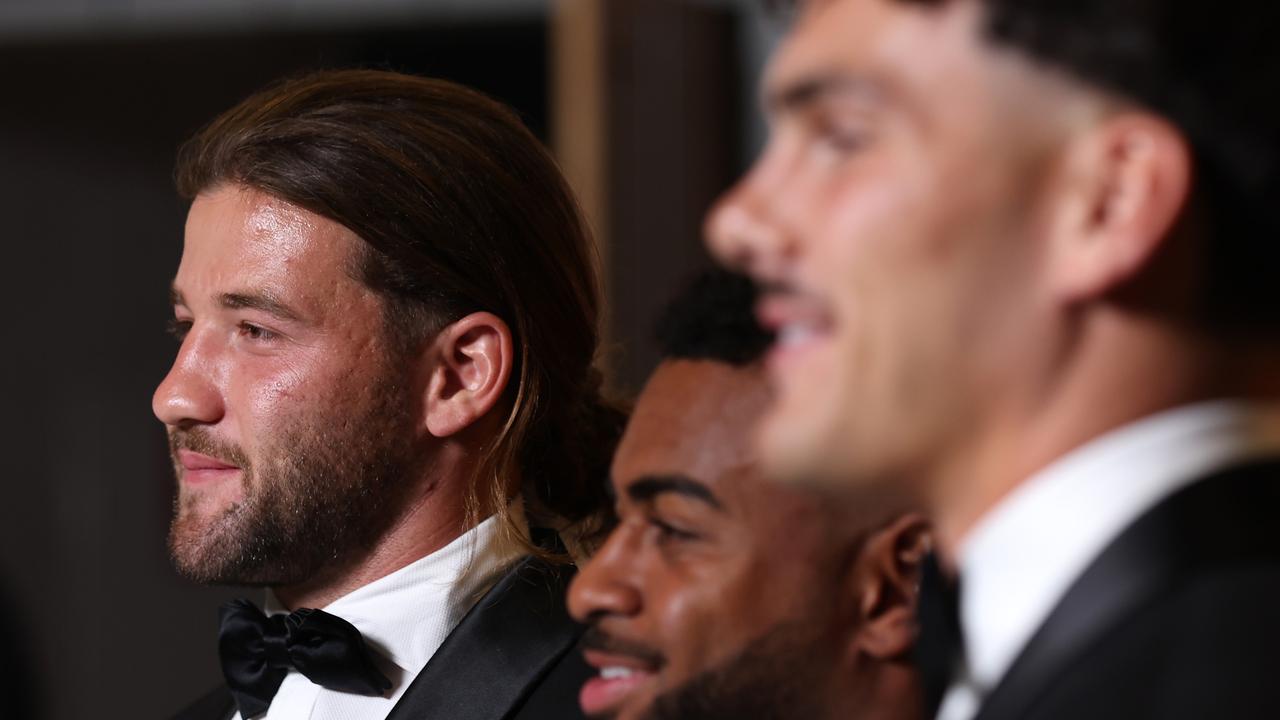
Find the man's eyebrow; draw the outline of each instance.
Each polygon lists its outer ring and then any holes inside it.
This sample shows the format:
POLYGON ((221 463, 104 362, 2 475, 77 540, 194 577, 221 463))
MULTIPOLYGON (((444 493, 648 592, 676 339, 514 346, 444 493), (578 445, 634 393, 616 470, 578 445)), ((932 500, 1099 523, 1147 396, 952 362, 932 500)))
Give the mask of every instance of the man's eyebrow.
POLYGON ((631 500, 637 502, 651 501, 660 495, 671 493, 701 501, 718 510, 723 510, 723 505, 707 486, 684 475, 658 475, 642 477, 627 486, 626 493, 631 500))
POLYGON ((828 72, 803 76, 797 79, 779 83, 776 88, 767 89, 762 102, 766 116, 773 117, 784 114, 799 112, 827 97, 839 95, 854 95, 870 97, 877 97, 882 95, 877 85, 865 78, 836 72, 828 72))
POLYGON ((283 302, 265 293, 249 293, 225 293, 219 296, 219 304, 223 307, 229 309, 254 309, 268 314, 280 319, 290 321, 297 321, 301 319, 300 314, 283 302))
MULTIPOLYGON (((240 309, 244 308, 260 310, 283 320, 296 321, 301 320, 301 315, 285 303, 265 293, 241 292, 239 293, 225 293, 219 296, 219 304, 223 307, 229 309, 240 309)), ((185 298, 182 292, 175 286, 171 286, 169 293, 170 304, 174 306, 186 306, 185 298)))

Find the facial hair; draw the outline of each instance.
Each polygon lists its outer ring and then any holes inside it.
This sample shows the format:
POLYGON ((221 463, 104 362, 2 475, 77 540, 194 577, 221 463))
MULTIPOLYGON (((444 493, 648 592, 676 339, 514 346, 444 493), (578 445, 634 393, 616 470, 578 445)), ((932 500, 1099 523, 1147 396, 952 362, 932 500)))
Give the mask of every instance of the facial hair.
POLYGON ((665 657, 657 649, 643 643, 631 640, 625 640, 609 634, 604 631, 597 625, 591 625, 584 632, 580 641, 581 648, 585 651, 594 651, 607 654, 627 656, 656 670, 661 668, 666 662, 665 657))
POLYGON ((818 720, 825 717, 820 690, 826 669, 816 649, 824 643, 810 623, 790 622, 780 624, 752 642, 729 661, 699 674, 680 686, 658 697, 646 715, 645 720, 785 720, 818 720))
POLYGON ((201 513, 199 490, 180 486, 169 536, 170 555, 179 573, 199 583, 278 586, 308 582, 327 570, 334 571, 367 553, 395 520, 407 494, 415 462, 409 395, 385 372, 376 383, 343 395, 340 388, 324 399, 324 405, 279 420, 269 437, 258 436, 258 449, 251 459, 241 447, 220 440, 205 428, 173 429, 170 433, 171 452, 179 479, 184 471, 176 455, 181 448, 205 454, 241 468, 244 499, 229 506, 201 513))

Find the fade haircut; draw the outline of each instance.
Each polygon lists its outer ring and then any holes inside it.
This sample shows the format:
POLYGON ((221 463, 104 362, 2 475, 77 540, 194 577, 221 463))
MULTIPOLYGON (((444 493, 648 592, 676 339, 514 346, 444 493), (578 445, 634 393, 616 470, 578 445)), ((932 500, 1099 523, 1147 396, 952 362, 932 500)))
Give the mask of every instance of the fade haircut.
MULTIPOLYGON (((986 10, 985 35, 994 46, 1012 49, 1108 93, 1128 99, 1166 119, 1180 131, 1191 149, 1195 170, 1191 195, 1181 226, 1201 238, 1204 289, 1199 304, 1205 326, 1226 335, 1280 340, 1273 276, 1280 258, 1280 97, 1280 4, 1248 0, 978 0, 986 10)), ((956 0, 882 0, 937 7, 956 0)), ((794 0, 770 3, 792 11, 811 3, 794 0)))
POLYGON ((466 500, 472 522, 496 513, 514 530, 507 508, 512 490, 520 489, 533 519, 549 518, 552 524, 589 522, 608 504, 602 482, 625 417, 600 397, 600 377, 592 365, 598 342, 600 295, 595 247, 574 198, 551 156, 509 109, 482 94, 450 82, 375 70, 325 71, 288 80, 253 95, 216 119, 181 147, 176 172, 178 190, 187 200, 226 183, 261 191, 346 226, 364 242, 349 271, 382 296, 388 330, 399 349, 411 352, 447 325, 472 312, 487 311, 505 320, 512 332, 516 359, 506 397, 507 417, 497 437, 488 442, 466 500))
POLYGON ((666 359, 710 360, 737 366, 746 366, 759 361, 774 338, 758 324, 754 315, 754 306, 758 293, 755 284, 745 276, 718 268, 698 274, 665 309, 657 326, 657 334, 661 355, 666 359))

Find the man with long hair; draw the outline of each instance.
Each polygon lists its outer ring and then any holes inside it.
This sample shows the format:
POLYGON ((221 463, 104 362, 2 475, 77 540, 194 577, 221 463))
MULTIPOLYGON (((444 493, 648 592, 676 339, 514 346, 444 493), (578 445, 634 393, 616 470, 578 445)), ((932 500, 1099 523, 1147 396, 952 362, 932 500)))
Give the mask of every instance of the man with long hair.
POLYGON ((599 305, 594 249, 570 192, 551 158, 508 109, 480 94, 447 82, 376 71, 338 71, 302 77, 269 88, 224 113, 182 147, 177 172, 179 192, 191 200, 182 259, 171 288, 178 356, 154 397, 154 412, 168 429, 179 486, 169 546, 178 571, 197 582, 268 587, 265 612, 247 601, 224 606, 219 646, 227 685, 200 702, 184 718, 563 718, 575 716, 573 693, 584 670, 573 646, 580 632, 563 611, 563 590, 570 574, 564 545, 589 543, 604 499, 601 481, 622 417, 602 402, 594 369, 599 305))

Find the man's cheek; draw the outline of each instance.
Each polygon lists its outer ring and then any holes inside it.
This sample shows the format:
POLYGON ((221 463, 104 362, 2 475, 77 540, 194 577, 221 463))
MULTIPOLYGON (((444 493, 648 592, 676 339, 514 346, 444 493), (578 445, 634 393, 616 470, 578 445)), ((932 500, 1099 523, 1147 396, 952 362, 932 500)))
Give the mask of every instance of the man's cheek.
POLYGON ((660 649, 666 657, 666 663, 661 674, 664 678, 664 685, 678 685, 709 666, 715 654, 713 639, 718 635, 716 613, 708 611, 706 598, 693 592, 681 592, 667 598, 658 631, 660 641, 665 646, 660 649))

